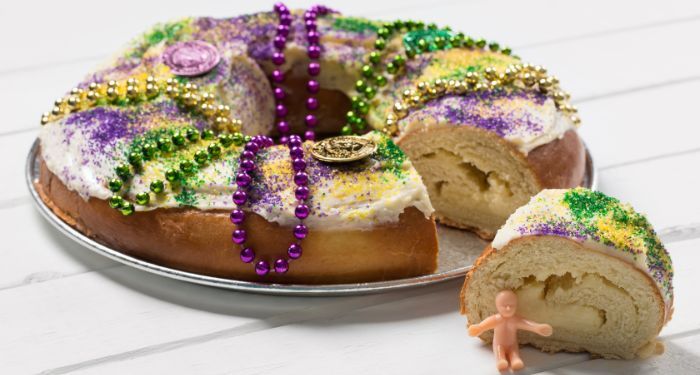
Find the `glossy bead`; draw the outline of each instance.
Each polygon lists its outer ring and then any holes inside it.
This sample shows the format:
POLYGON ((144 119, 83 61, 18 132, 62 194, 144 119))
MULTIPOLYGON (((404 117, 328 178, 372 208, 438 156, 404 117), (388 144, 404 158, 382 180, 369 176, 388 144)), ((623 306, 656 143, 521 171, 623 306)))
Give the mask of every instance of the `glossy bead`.
POLYGON ((257 142, 251 142, 253 141, 246 143, 245 147, 244 145, 244 150, 254 152, 252 153, 257 153, 259 150, 259 146, 257 142))
POLYGON ((313 94, 318 92, 320 89, 320 85, 318 82, 318 81, 312 79, 307 82, 307 90, 308 92, 313 94))
POLYGON ((285 62, 285 57, 283 53, 279 52, 274 52, 272 59, 273 63, 276 65, 283 65, 285 62))
POLYGON ((309 62, 308 68, 307 70, 309 75, 313 76, 317 76, 320 72, 321 67, 319 63, 317 62, 311 62, 310 64, 309 62))
POLYGON ((236 179, 236 184, 240 187, 247 187, 251 184, 252 180, 251 176, 244 172, 242 172, 237 174, 236 179))
POLYGON ((369 106, 367 102, 365 101, 358 101, 357 106, 357 111, 361 114, 367 114, 369 111, 369 106))
POLYGON ((308 177, 307 173, 303 172, 296 172, 294 176, 294 181, 296 185, 303 186, 307 185, 308 181, 308 177))
POLYGON ((309 114, 305 116, 305 122, 308 127, 313 127, 317 125, 318 123, 318 121, 316 116, 312 114, 309 114))
POLYGON ((213 130, 209 129, 206 129, 202 131, 201 138, 207 140, 211 140, 215 138, 215 134, 213 130))
POLYGON ((186 140, 185 135, 180 132, 175 132, 172 136, 172 141, 174 145, 180 146, 184 145, 184 144, 186 140))
POLYGON ((290 131, 290 127, 288 122, 286 121, 279 121, 277 124, 277 129, 282 133, 287 133, 290 131))
POLYGON ((275 37, 273 41, 273 44, 276 48, 280 50, 284 49, 286 42, 286 38, 283 36, 279 35, 275 37))
POLYGON ((276 13, 280 14, 283 9, 286 9, 286 7, 283 3, 279 2, 273 5, 273 9, 276 13))
POLYGON ((255 266, 255 270, 257 275, 261 276, 265 276, 269 273, 270 269, 268 262, 262 260, 258 262, 257 262, 255 266))
POLYGON ((298 186, 295 190, 295 197, 299 200, 303 200, 301 201, 308 199, 310 191, 310 189, 306 186, 298 186))
POLYGON ((296 207, 295 212, 295 216, 300 219, 305 219, 308 217, 309 213, 309 208, 306 204, 301 204, 296 207))
POLYGON ((131 152, 128 157, 128 160, 130 164, 134 166, 138 166, 141 165, 142 159, 142 154, 139 152, 131 152))
POLYGON ((283 82, 285 77, 283 72, 279 70, 275 69, 272 74, 272 78, 274 82, 279 83, 283 82))
POLYGON ((158 150, 157 145, 153 143, 146 143, 143 147, 142 152, 143 150, 143 155, 146 160, 152 159, 156 154, 158 150))
POLYGON ((222 151, 220 146, 215 143, 213 143, 208 146, 207 147, 207 151, 209 155, 212 159, 215 159, 221 156, 222 151))
POLYGON ((287 272, 289 268, 289 264, 287 260, 283 259, 277 259, 274 264, 274 268, 276 273, 285 273, 287 272))
POLYGON ((287 115, 288 111, 288 109, 282 104, 278 104, 276 107, 276 113, 277 117, 283 117, 287 115))
POLYGON ((235 209, 231 212, 230 217, 230 221, 234 224, 238 224, 242 223, 245 219, 245 212, 239 209, 235 209))
POLYGON ((304 134, 304 139, 307 140, 311 141, 315 140, 316 136, 315 132, 312 130, 306 130, 304 134))
POLYGON ((274 144, 274 140, 273 142, 272 138, 265 136, 261 136, 263 140, 263 142, 262 146, 265 147, 269 147, 273 145, 274 144))
POLYGON ((311 20, 315 20, 317 17, 316 13, 312 11, 308 11, 304 13, 304 20, 307 21, 311 20))
POLYGON ((194 164, 192 161, 187 160, 183 161, 179 164, 179 166, 180 170, 184 173, 186 174, 190 174, 194 172, 195 168, 194 164))
POLYGON ((136 202, 140 205, 144 205, 148 204, 150 200, 150 196, 149 193, 145 192, 141 192, 143 193, 138 193, 136 196, 136 202))
POLYGON ((109 180, 108 185, 109 190, 113 192, 117 192, 122 189, 123 184, 121 180, 119 179, 114 178, 114 179, 109 180))
POLYGON ((244 159, 240 161, 240 169, 244 171, 249 172, 255 170, 256 168, 254 161, 249 159, 244 159))
POLYGON ((181 177, 180 172, 174 169, 168 169, 165 174, 166 180, 168 180, 170 182, 174 182, 180 178, 181 177))
POLYGON ((295 238, 299 239, 303 239, 307 236, 308 232, 308 231, 307 227, 303 224, 299 224, 297 225, 296 225, 293 231, 295 238))
POLYGON ((311 44, 315 44, 319 43, 320 37, 319 33, 316 31, 312 30, 307 33, 307 41, 311 44))
POLYGON ((159 194, 163 192, 164 190, 164 185, 163 181, 159 180, 157 180, 150 183, 150 190, 154 193, 159 194))
POLYGON ((305 169, 307 165, 306 161, 302 158, 295 158, 294 160, 293 158, 292 165, 295 172, 296 170, 296 172, 305 170, 305 169))
POLYGON ((115 168, 115 172, 122 180, 126 180, 130 177, 131 173, 130 165, 126 164, 120 164, 115 168))
POLYGON ((254 251, 250 248, 245 248, 241 250, 240 255, 240 259, 245 263, 250 263, 255 259, 255 255, 254 251))
POLYGON ((200 136, 199 132, 195 129, 191 128, 188 128, 185 135, 188 141, 193 142, 197 141, 198 140, 200 136))
POLYGON ((245 242, 246 240, 247 234, 246 236, 246 231, 242 229, 237 229, 233 231, 232 238, 233 242, 237 244, 241 244, 245 242))
POLYGON ((280 24, 288 26, 291 25, 292 19, 293 19, 291 15, 288 13, 287 13, 280 15, 279 19, 280 23, 280 24))
POLYGON ((202 150, 200 150, 196 152, 194 156, 194 160, 199 164, 201 165, 205 164, 208 161, 209 157, 206 151, 202 150))
POLYGON ((288 146, 291 147, 300 147, 302 144, 302 139, 296 135, 293 135, 289 137, 289 141, 288 146))
POLYGON ((233 135, 229 134, 219 134, 218 139, 219 143, 224 147, 228 147, 232 145, 234 143, 234 139, 233 135))
POLYGON ((252 159, 256 156, 255 155, 252 151, 246 150, 244 150, 241 154, 241 159, 251 160, 252 159))
POLYGON ((247 194, 246 192, 241 190, 237 190, 237 191, 233 193, 232 198, 233 201, 236 205, 241 206, 245 204, 247 200, 247 194))
POLYGON ((283 144, 287 144, 288 140, 288 137, 287 136, 283 136, 279 138, 279 143, 285 145, 283 144))
POLYGON ((173 144, 171 138, 161 137, 157 140, 157 145, 159 150, 165 152, 171 152, 173 148, 173 144))
POLYGON ((289 153, 292 158, 302 158, 303 156, 303 150, 301 147, 295 146, 291 146, 290 144, 291 147, 289 153))
POLYGON ((110 207, 116 209, 121 207, 124 202, 124 200, 121 196, 117 195, 113 195, 113 196, 109 198, 108 202, 110 207))
POLYGON ((307 31, 313 31, 317 30, 317 25, 315 21, 313 20, 308 20, 310 21, 305 21, 305 26, 307 31))
POLYGON ((306 108, 310 110, 314 110, 318 108, 318 100, 314 97, 308 97, 306 103, 306 108))
POLYGON ((277 30, 277 35, 282 36, 286 38, 288 36, 290 29, 288 25, 278 25, 277 30))
POLYGON ((386 42, 384 39, 380 38, 379 38, 375 41, 374 48, 378 50, 383 50, 386 46, 386 42))
POLYGON ((308 51, 307 51, 309 58, 313 59, 317 59, 319 58, 321 53, 321 49, 320 46, 316 45, 312 45, 308 47, 308 51))
POLYGON ((285 90, 279 87, 276 87, 273 92, 274 92, 275 99, 279 100, 283 100, 286 96, 285 90))
POLYGON ((126 203, 122 204, 120 211, 121 211, 122 215, 127 216, 128 216, 134 213, 135 209, 135 206, 130 202, 124 202, 126 203))
POLYGON ((291 244, 287 251, 287 253, 291 259, 297 259, 301 257, 302 253, 302 247, 298 244, 291 244))

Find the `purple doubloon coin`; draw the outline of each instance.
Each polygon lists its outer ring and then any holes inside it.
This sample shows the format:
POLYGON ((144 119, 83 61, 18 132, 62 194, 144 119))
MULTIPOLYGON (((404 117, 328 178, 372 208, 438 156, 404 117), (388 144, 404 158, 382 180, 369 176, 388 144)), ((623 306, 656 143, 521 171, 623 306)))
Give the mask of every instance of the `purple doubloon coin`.
POLYGON ((216 48, 211 44, 201 41, 193 41, 179 42, 168 47, 163 54, 163 61, 171 70, 174 74, 182 76, 195 76, 202 75, 212 70, 220 62, 220 56, 216 48))

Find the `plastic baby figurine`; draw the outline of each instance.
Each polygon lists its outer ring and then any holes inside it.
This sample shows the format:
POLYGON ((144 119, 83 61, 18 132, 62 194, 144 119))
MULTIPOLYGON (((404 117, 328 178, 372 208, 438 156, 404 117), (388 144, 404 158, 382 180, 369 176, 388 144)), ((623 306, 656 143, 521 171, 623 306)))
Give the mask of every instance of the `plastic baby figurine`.
POLYGON ((497 361, 497 369, 504 372, 509 366, 513 370, 519 370, 523 368, 524 364, 519 354, 519 348, 517 340, 517 330, 523 330, 530 331, 542 336, 550 336, 553 331, 552 327, 547 324, 539 324, 525 319, 516 314, 517 304, 517 297, 515 293, 509 290, 503 290, 496 295, 495 302, 498 313, 488 317, 480 323, 468 326, 468 332, 470 336, 478 336, 487 331, 494 329, 493 346, 494 354, 497 361))

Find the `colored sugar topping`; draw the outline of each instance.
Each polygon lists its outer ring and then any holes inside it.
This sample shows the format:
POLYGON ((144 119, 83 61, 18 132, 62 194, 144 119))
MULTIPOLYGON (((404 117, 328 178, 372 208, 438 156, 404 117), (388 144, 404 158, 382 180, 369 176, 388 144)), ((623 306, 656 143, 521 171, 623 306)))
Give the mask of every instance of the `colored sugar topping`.
POLYGON ((507 91, 470 93, 465 95, 448 95, 427 103, 421 111, 412 112, 399 122, 400 135, 406 135, 427 127, 450 126, 470 126, 491 132, 509 141, 523 153, 526 154, 538 146, 546 144, 560 137, 574 126, 555 107, 553 101, 538 93, 522 91, 508 92, 507 91))
MULTIPOLYGON (((107 200, 113 196, 107 185, 114 176, 114 166, 128 161, 129 154, 135 149, 143 150, 145 144, 158 142, 165 135, 170 137, 191 127, 191 118, 180 112, 176 105, 164 102, 156 105, 168 106, 169 111, 159 111, 155 109, 127 107, 96 108, 70 115, 65 119, 45 125, 41 130, 42 155, 47 165, 68 187, 86 199, 90 197, 107 200)), ((377 131, 364 135, 379 145, 373 156, 361 162, 335 166, 306 157, 310 196, 306 203, 311 209, 305 224, 310 228, 362 229, 377 225, 395 223, 405 208, 414 206, 428 216, 434 211, 420 177, 400 149, 387 137, 377 131)), ((123 192, 126 200, 137 201, 137 194, 152 191, 152 181, 164 182, 164 193, 155 194, 147 204, 135 206, 136 212, 163 207, 193 207, 205 210, 216 209, 232 209, 231 195, 235 190, 235 178, 241 147, 234 144, 222 151, 219 157, 201 166, 194 164, 190 173, 177 175, 171 182, 164 178, 168 170, 181 170, 183 161, 195 160, 197 150, 205 149, 218 141, 199 139, 193 147, 175 147, 167 153, 159 151, 155 158, 143 160, 140 172, 130 180, 128 191, 123 192)), ((286 146, 273 146, 261 152, 258 160, 259 170, 254 175, 250 190, 249 209, 269 220, 285 225, 295 225, 294 210, 296 206, 294 175, 286 146)), ((311 143, 307 141, 304 145, 306 156, 311 143)))
POLYGON ((378 22, 365 19, 361 18, 349 17, 336 17, 332 24, 332 28, 337 30, 348 31, 358 33, 363 33, 376 32, 380 28, 381 24, 378 22))
MULTIPOLYGON (((304 138, 312 141, 317 121, 314 112, 321 104, 314 95, 321 87, 339 90, 351 96, 352 108, 342 132, 365 132, 371 129, 383 129, 390 120, 393 101, 401 97, 402 91, 424 80, 447 79, 470 80, 473 73, 488 74, 492 68, 501 73, 520 60, 498 44, 416 21, 381 22, 324 13, 295 11, 281 15, 271 11, 224 19, 206 18, 187 18, 156 26, 133 40, 123 51, 90 75, 42 117, 42 153, 49 169, 84 198, 112 199, 117 191, 122 199, 138 204, 122 207, 125 213, 162 207, 194 207, 202 209, 232 209, 231 198, 242 142, 226 145, 219 136, 239 131, 247 135, 270 134, 275 126, 281 135, 290 135, 286 120, 288 100, 279 84, 289 73, 289 61, 304 53, 309 57, 304 138), (185 57, 173 54, 181 49, 204 56, 190 67, 185 57), (201 138, 181 141, 182 134, 194 128, 201 138), (212 138, 204 139, 205 131, 213 132, 212 138), (334 68, 320 71, 326 63, 334 68), (115 181, 115 171, 123 181, 115 181)), ((307 157, 311 213, 306 224, 312 226, 362 228, 396 221, 405 208, 415 206, 427 215, 433 211, 420 178, 396 143, 373 131, 367 135, 378 144, 376 153, 365 162, 333 167, 307 157)), ((561 101, 542 84, 501 92, 490 87, 472 94, 426 96, 425 110, 410 113, 398 123, 406 133, 419 125, 444 122, 482 128, 510 141, 524 152, 559 137, 571 127, 561 101)), ((260 176, 255 175, 250 188, 250 209, 270 220, 289 225, 294 219, 293 177, 288 152, 284 147, 270 147, 259 153, 260 176)))
POLYGON ((673 299, 673 289, 672 284, 673 270, 670 257, 653 228, 644 215, 636 212, 630 205, 601 193, 582 188, 567 190, 544 190, 537 195, 526 205, 518 209, 498 232, 492 244, 493 248, 500 249, 513 239, 526 236, 541 235, 565 237, 582 243, 591 248, 602 251, 632 263, 644 271, 655 281, 667 303, 673 299))

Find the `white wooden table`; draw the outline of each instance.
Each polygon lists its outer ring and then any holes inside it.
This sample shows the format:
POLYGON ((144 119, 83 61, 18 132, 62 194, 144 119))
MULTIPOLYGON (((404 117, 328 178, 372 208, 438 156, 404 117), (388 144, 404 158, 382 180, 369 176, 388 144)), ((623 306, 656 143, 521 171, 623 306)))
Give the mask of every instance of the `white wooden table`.
MULTIPOLYGON (((489 346, 466 336, 465 320, 458 312, 459 281, 421 289, 378 295, 341 298, 292 298, 251 295, 186 284, 146 274, 95 255, 68 240, 46 223, 32 206, 23 178, 24 157, 37 134, 39 115, 96 64, 150 24, 185 15, 228 16, 271 8, 253 1, 163 1, 161 7, 144 0, 50 2, 27 0, 0 2, 0 100, 3 119, 0 128, 0 328, 0 374, 62 373, 133 374, 389 374, 496 374, 489 346)), ((674 318, 661 333, 668 351, 664 355, 644 361, 593 360, 584 354, 544 354, 529 348, 523 354, 528 367, 522 373, 544 372, 551 374, 616 373, 700 374, 700 314, 696 312, 700 274, 695 265, 700 261, 700 121, 697 113, 700 106, 700 1, 518 0, 481 1, 477 0, 328 1, 326 4, 347 13, 385 19, 410 18, 432 21, 507 44, 526 60, 547 66, 573 95, 583 118, 582 134, 600 167, 601 190, 628 201, 647 214, 663 236, 675 264, 676 307, 674 318)), ((306 7, 311 4, 289 0, 289 6, 306 7)))

